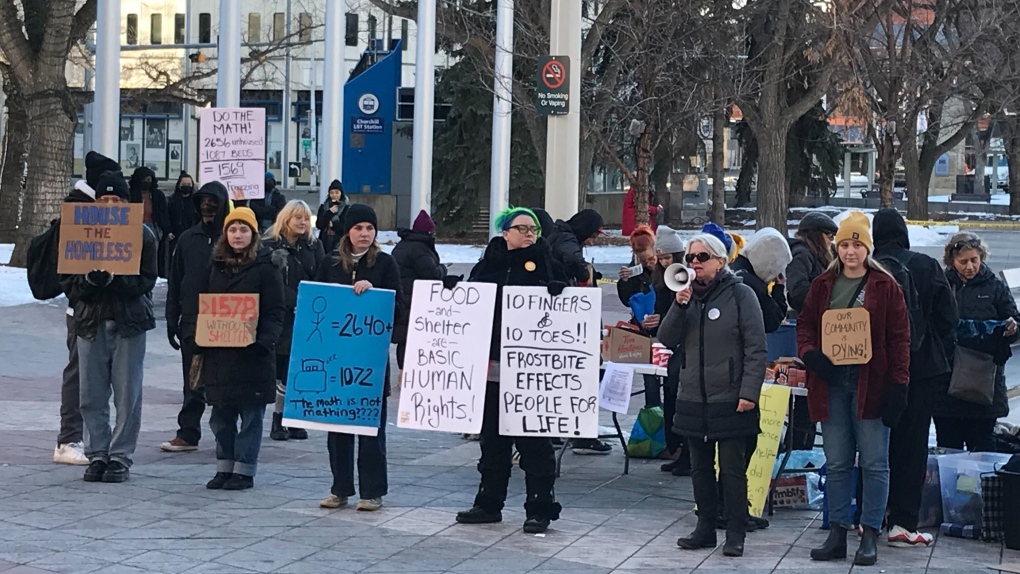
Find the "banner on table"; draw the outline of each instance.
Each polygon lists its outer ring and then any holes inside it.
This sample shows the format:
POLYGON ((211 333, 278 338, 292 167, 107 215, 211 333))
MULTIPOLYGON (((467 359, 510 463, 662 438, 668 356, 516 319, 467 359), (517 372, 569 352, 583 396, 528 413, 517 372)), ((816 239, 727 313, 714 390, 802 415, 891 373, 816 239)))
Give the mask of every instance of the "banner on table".
POLYGON ((461 282, 452 290, 444 289, 441 281, 417 280, 414 285, 401 385, 398 426, 404 428, 478 434, 481 430, 496 293, 496 284, 461 282))
POLYGON ((303 281, 299 287, 288 375, 288 386, 283 414, 285 426, 373 436, 378 434, 393 324, 395 291, 373 288, 359 296, 348 286, 303 281))
POLYGON ((140 204, 63 203, 61 209, 59 237, 58 273, 75 275, 86 274, 94 270, 104 270, 115 275, 139 275, 143 242, 143 229, 144 207, 140 204))
POLYGON ((552 297, 544 287, 507 287, 503 289, 500 376, 500 433, 509 436, 528 436, 597 438, 598 428, 600 338, 601 332, 601 290, 589 288, 566 288, 560 296, 552 297))
POLYGON ((227 188, 230 199, 237 200, 263 199, 265 192, 264 186, 266 147, 266 124, 264 108, 203 108, 201 112, 199 157, 200 163, 198 179, 204 184, 216 180, 227 188))
POLYGON ((254 343, 257 331, 259 306, 259 294, 209 293, 199 295, 199 312, 195 338, 196 345, 203 347, 217 347, 244 348, 254 343))
POLYGON ((764 384, 761 390, 758 407, 760 411, 760 424, 761 433, 758 438, 757 447, 747 468, 749 511, 752 516, 761 516, 764 508, 777 456, 785 419, 789 408, 791 388, 782 385, 764 384))

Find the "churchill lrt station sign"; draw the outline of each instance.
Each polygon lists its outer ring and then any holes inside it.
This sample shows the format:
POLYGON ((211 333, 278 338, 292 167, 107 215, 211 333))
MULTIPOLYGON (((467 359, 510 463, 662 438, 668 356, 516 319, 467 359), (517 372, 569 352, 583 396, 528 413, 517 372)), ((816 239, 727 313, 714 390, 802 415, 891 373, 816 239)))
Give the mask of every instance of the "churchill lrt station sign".
POLYGON ((538 66, 538 73, 536 81, 536 92, 535 103, 537 112, 541 115, 566 115, 569 111, 569 91, 570 87, 569 74, 570 61, 568 56, 548 56, 539 59, 538 66))

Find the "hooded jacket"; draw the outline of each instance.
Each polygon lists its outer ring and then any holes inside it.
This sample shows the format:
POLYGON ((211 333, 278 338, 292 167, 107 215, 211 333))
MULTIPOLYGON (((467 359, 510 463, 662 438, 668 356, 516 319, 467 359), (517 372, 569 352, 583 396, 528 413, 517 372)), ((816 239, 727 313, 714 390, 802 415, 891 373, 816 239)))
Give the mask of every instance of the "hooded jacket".
POLYGON ((247 348, 204 348, 201 378, 207 404, 214 406, 258 406, 274 402, 276 397, 276 355, 273 351, 281 332, 286 310, 282 277, 271 261, 271 250, 263 247, 253 261, 232 274, 222 261, 211 262, 202 293, 259 294, 259 311, 255 343, 247 348))
POLYGON ((327 255, 333 252, 336 248, 342 235, 342 225, 343 217, 350 205, 349 199, 346 193, 341 191, 341 197, 340 201, 336 203, 338 207, 337 211, 334 215, 330 210, 334 203, 328 198, 318 208, 316 220, 316 228, 320 230, 319 237, 323 244, 324 250, 327 255))
MULTIPOLYGON (((195 181, 189 174, 182 172, 176 183, 174 192, 169 200, 169 227, 168 231, 178 238, 187 230, 197 223, 200 219, 196 206, 193 200, 195 189, 189 196, 185 196, 181 191, 181 180, 186 177, 195 181)), ((171 244, 176 245, 176 238, 171 244)))
POLYGON ((211 223, 200 222, 195 224, 178 238, 177 245, 171 261, 168 280, 168 291, 166 303, 166 318, 169 332, 180 332, 185 338, 193 336, 198 313, 198 297, 205 285, 209 275, 212 253, 217 240, 222 233, 223 224, 229 208, 226 188, 218 182, 211 182, 204 185, 192 195, 192 200, 199 214, 202 197, 208 196, 216 198, 219 210, 211 223))
POLYGON ((315 238, 309 239, 302 237, 291 245, 282 235, 279 240, 266 239, 263 244, 271 252, 270 259, 281 275, 284 284, 286 310, 280 336, 276 346, 276 355, 289 356, 291 351, 291 342, 296 310, 298 289, 301 282, 314 280, 325 257, 322 242, 315 238))
POLYGON ((771 228, 763 228, 756 233, 730 265, 735 275, 754 291, 762 311, 766 334, 777 330, 787 316, 788 309, 784 285, 774 284, 770 294, 767 285, 785 271, 792 258, 787 241, 779 232, 771 228))
POLYGON ((605 226, 602 217, 594 209, 586 209, 579 212, 566 221, 560 220, 555 222, 552 233, 548 237, 548 243, 553 259, 559 263, 565 270, 571 283, 587 287, 591 280, 591 274, 583 255, 582 244, 601 230, 605 226))
POLYGON ((918 295, 918 303, 926 322, 923 326, 925 335, 920 348, 911 354, 911 384, 918 384, 923 380, 951 373, 950 359, 946 349, 951 347, 955 329, 959 319, 956 300, 946 276, 938 261, 924 254, 910 251, 909 235, 904 219, 895 209, 885 208, 877 212, 873 221, 873 234, 875 246, 875 256, 890 255, 904 262, 918 295))
POLYGON ((164 234, 170 230, 171 224, 167 199, 164 193, 158 187, 156 176, 152 169, 143 166, 138 168, 132 173, 129 183, 132 203, 144 203, 144 192, 149 192, 152 222, 156 225, 160 232, 164 234), (144 177, 151 177, 151 183, 149 189, 144 189, 144 177))
POLYGON ((265 231, 274 224, 277 217, 286 205, 287 199, 275 186, 271 189, 267 189, 264 198, 249 200, 248 205, 255 214, 260 227, 260 233, 265 231))
MULTIPOLYGON (((414 280, 439 280, 447 275, 447 268, 440 263, 440 259, 435 247, 435 238, 430 234, 401 228, 398 232, 401 241, 393 248, 392 255, 398 266, 402 288, 403 308, 409 310, 413 296, 414 280)), ((405 313, 396 323, 393 338, 394 343, 406 343, 409 315, 405 313)))
MULTIPOLYGON (((1005 337, 1003 328, 999 327, 989 336, 978 338, 960 338, 946 349, 951 364, 956 344, 992 355, 997 366, 992 406, 984 406, 956 399, 948 396, 949 377, 943 377, 937 380, 933 410, 935 416, 959 418, 999 418, 1009 415, 1009 406, 1003 365, 1012 355, 1011 344, 1020 339, 1020 332, 1012 337, 1005 337)), ((1009 287, 983 263, 980 270, 973 279, 965 282, 955 269, 949 269, 945 273, 954 294, 960 321, 1006 320, 1011 317, 1020 322, 1020 315, 1009 287)))
POLYGON ((811 288, 812 282, 826 270, 822 262, 816 258, 804 240, 797 238, 789 239, 789 246, 792 258, 786 270, 788 304, 795 314, 800 312, 811 288))
POLYGON ((695 294, 688 305, 672 304, 657 332, 660 342, 670 348, 680 348, 686 364, 681 373, 673 429, 677 434, 702 440, 713 440, 751 436, 759 434, 759 412, 757 408, 741 413, 736 411, 740 398, 758 404, 765 375, 767 352, 761 310, 753 291, 730 272, 722 270, 708 286, 708 290, 702 297, 695 294))

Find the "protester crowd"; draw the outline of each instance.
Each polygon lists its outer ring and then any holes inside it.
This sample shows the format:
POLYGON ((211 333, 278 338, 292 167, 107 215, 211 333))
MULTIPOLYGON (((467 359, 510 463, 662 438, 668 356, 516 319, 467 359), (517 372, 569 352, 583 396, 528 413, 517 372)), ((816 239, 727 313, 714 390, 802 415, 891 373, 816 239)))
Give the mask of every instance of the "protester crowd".
MULTIPOLYGON (((819 562, 846 558, 848 529, 862 528, 854 564, 876 564, 878 539, 886 528, 889 546, 930 545, 932 536, 918 531, 920 499, 927 461, 928 429, 934 419, 939 447, 991 451, 993 426, 1008 410, 1003 367, 1017 338, 1020 316, 1008 287, 987 267, 988 247, 976 234, 961 231, 948 242, 941 262, 911 249, 906 223, 895 209, 882 209, 871 220, 861 212, 848 212, 838 224, 822 212, 806 214, 792 240, 767 227, 748 239, 710 223, 685 244, 675 229, 637 225, 629 237, 634 260, 620 271, 619 300, 634 310, 634 327, 672 350, 664 385, 646 376, 645 405, 663 407, 670 460, 661 469, 692 480, 698 511, 697 528, 677 541, 684 550, 716 547, 718 528, 725 531, 724 555, 742 556, 746 533, 769 525, 748 513, 747 470, 760 433, 758 405, 766 368, 767 334, 796 319, 797 353, 807 370, 807 396, 791 423, 796 449, 813 449, 819 422, 826 461, 830 528, 827 540, 809 555, 819 562), (866 364, 835 364, 822 345, 824 315, 829 309, 868 312, 872 353, 866 364), (667 276, 676 262, 694 271, 690 286, 675 291, 667 276), (975 380, 991 381, 988 389, 975 389, 975 380)), ((182 172, 168 202, 151 171, 140 167, 127 181, 115 161, 90 151, 84 181, 77 183, 65 201, 143 205, 145 222, 139 275, 115 275, 99 270, 58 278, 67 299, 68 362, 62 387, 61 428, 53 461, 86 466, 84 481, 116 483, 128 480, 140 428, 146 333, 156 327, 151 293, 158 276, 168 277, 166 314, 168 343, 181 353, 182 399, 177 435, 160 446, 170 453, 196 450, 202 437, 202 416, 208 404, 218 463, 207 489, 242 490, 254 487, 267 404, 273 405, 269 437, 279 441, 307 439, 307 430, 282 426, 299 284, 304 280, 349 285, 358 296, 374 288, 395 291, 393 343, 402 369, 414 280, 439 280, 450 290, 463 280, 506 286, 540 286, 556 297, 568 286, 596 287, 600 275, 585 261, 582 250, 603 232, 603 218, 591 208, 555 222, 542 209, 510 208, 496 217, 497 233, 467 278, 450 275, 435 247, 436 222, 421 211, 390 256, 377 243, 378 219, 371 206, 352 203, 337 180, 314 218, 307 203, 283 198, 272 174, 266 174, 266 197, 234 207, 220 182, 202 184, 182 172), (216 349, 195 344, 201 293, 258 294, 258 321, 251 346, 216 349), (110 396, 116 411, 111 429, 110 396)), ((457 514, 458 523, 473 524, 500 522, 516 450, 525 478, 525 532, 544 533, 563 510, 554 493, 556 469, 553 439, 501 435, 498 404, 501 309, 497 304, 493 321, 488 382, 480 440, 480 484, 472 507, 457 514)), ((378 511, 388 493, 385 414, 391 373, 387 369, 377 436, 329 432, 326 448, 334 480, 320 506, 340 509, 359 493, 358 511, 378 511)), ((597 439, 571 439, 578 454, 607 454, 612 447, 597 439)))

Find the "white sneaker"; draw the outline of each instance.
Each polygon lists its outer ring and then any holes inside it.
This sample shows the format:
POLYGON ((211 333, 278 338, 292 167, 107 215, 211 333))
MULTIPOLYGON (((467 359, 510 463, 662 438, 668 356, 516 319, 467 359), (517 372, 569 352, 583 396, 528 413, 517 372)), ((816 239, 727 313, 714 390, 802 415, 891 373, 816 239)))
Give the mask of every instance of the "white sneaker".
POLYGON ((935 538, 930 534, 919 532, 911 532, 900 526, 894 526, 889 529, 887 542, 888 546, 903 548, 911 548, 919 546, 930 546, 935 538))
POLYGON ((89 462, 83 451, 83 443, 77 442, 57 445, 54 450, 53 459, 53 463, 83 466, 87 466, 89 462))

